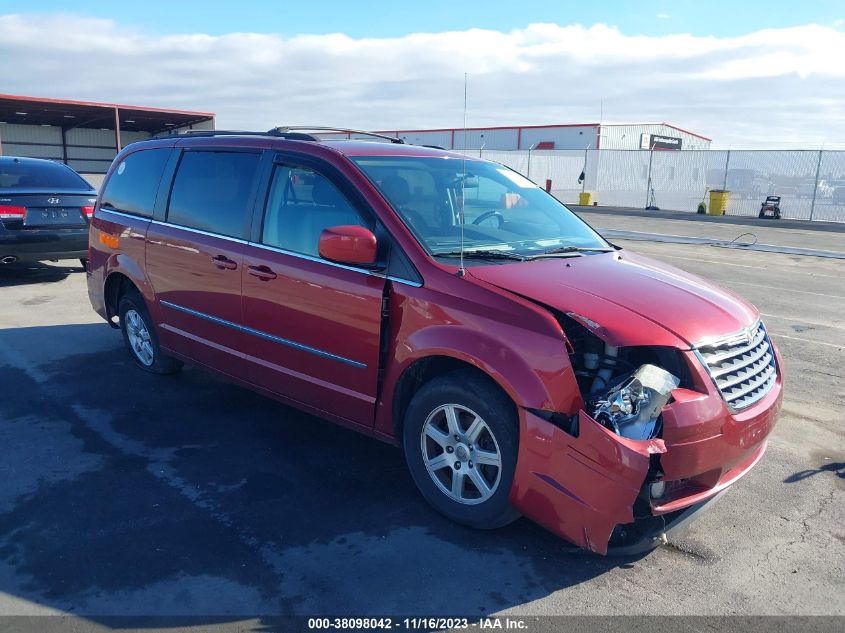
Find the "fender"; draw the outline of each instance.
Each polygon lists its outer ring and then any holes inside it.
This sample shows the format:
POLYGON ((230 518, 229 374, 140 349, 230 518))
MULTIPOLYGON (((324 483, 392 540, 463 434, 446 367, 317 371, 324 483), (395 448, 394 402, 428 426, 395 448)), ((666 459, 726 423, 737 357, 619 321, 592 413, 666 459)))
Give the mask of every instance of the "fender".
MULTIPOLYGON (((122 254, 117 254, 109 257, 105 265, 103 284, 103 292, 104 302, 108 299, 105 291, 110 278, 116 274, 122 274, 139 289, 150 313, 155 310, 155 295, 140 266, 131 258, 122 254)), ((112 320, 116 316, 106 303, 107 320, 112 327, 117 327, 112 320)))
MULTIPOLYGON (((467 310, 432 313, 431 306, 436 305, 425 296, 424 288, 395 287, 392 297, 389 320, 391 332, 383 383, 384 389, 376 412, 375 427, 377 431, 393 435, 393 405, 397 387, 404 372, 417 361, 429 357, 447 357, 477 367, 498 384, 518 407, 576 413, 583 404, 566 349, 566 343, 559 326, 546 328, 545 332, 526 326, 528 319, 496 320, 467 310)), ((539 310, 536 306, 530 305, 530 310, 539 310)), ((521 303, 515 307, 518 311, 523 307, 521 303)))
POLYGON ((146 234, 150 219, 141 217, 133 217, 122 214, 118 219, 110 211, 97 207, 92 221, 89 238, 89 293, 92 297, 92 303, 103 305, 102 315, 110 322, 115 315, 107 312, 105 301, 106 284, 112 275, 118 273, 123 274, 138 288, 152 313, 155 309, 154 294, 144 271, 146 244, 146 234), (94 297, 94 288, 99 288, 99 297, 94 297))
MULTIPOLYGON (((104 301, 106 288, 109 278, 113 275, 119 273, 126 276, 139 290, 147 305, 148 309, 154 318, 156 309, 155 293, 144 271, 144 264, 146 252, 146 239, 148 220, 144 218, 137 220, 125 220, 125 224, 130 225, 128 231, 123 231, 120 237, 122 243, 119 252, 105 252, 105 259, 101 265, 102 275, 101 287, 104 301)), ((93 228, 100 231, 108 226, 109 222, 93 228)), ((111 324, 111 318, 116 315, 108 313, 106 318, 111 324)))

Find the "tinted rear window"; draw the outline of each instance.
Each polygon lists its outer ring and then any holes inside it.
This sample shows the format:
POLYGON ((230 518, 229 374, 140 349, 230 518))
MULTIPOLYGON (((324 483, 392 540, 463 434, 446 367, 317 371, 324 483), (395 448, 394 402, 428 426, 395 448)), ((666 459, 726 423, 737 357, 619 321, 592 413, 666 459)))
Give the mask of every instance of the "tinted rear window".
POLYGON ((91 185, 65 165, 47 161, 41 162, 22 160, 18 162, 11 160, 2 160, 0 164, 0 188, 7 189, 45 189, 66 190, 92 190, 91 185))
POLYGON ((170 223, 234 237, 244 236, 249 201, 255 184, 260 154, 240 152, 187 151, 182 156, 172 187, 167 218, 170 223))
POLYGON ((122 160, 110 177, 102 194, 101 207, 111 207, 117 210, 146 217, 152 217, 157 192, 163 172, 172 150, 167 148, 137 151, 122 160))

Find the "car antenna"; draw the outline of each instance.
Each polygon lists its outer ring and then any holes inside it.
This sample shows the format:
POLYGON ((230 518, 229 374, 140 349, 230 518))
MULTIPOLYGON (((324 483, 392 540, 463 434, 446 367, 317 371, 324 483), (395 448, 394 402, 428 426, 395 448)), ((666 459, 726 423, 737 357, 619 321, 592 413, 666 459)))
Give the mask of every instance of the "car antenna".
POLYGON ((463 145, 461 183, 461 200, 459 213, 460 221, 460 263, 458 276, 462 277, 466 274, 464 263, 464 236, 465 214, 465 196, 466 162, 467 140, 467 82, 468 76, 465 71, 464 82, 464 96, 463 119, 463 145))

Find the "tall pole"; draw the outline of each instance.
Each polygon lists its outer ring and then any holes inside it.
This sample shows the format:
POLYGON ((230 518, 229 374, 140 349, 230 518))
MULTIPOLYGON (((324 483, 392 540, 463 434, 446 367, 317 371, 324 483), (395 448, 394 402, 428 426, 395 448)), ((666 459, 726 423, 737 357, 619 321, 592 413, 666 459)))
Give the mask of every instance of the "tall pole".
POLYGON ((647 186, 645 208, 647 208, 650 206, 649 201, 651 189, 652 175, 652 166, 654 146, 652 145, 650 149, 650 154, 648 168, 647 186))
POLYGON ((731 150, 729 149, 726 154, 726 159, 724 172, 723 185, 722 189, 727 191, 727 182, 729 165, 731 150))
POLYGON ((820 167, 822 159, 823 150, 820 149, 817 163, 817 167, 815 177, 814 187, 811 205, 809 220, 813 222, 814 211, 816 200, 819 180, 820 174, 820 167))

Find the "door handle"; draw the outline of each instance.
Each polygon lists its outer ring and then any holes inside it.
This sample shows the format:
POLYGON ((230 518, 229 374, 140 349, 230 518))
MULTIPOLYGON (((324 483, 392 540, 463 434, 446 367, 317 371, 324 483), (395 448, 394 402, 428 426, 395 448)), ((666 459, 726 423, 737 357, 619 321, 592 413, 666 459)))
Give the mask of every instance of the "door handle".
POLYGON ((235 270, 237 267, 237 262, 230 259, 224 255, 217 255, 210 258, 216 267, 222 270, 224 269, 235 270))
POLYGON ((268 267, 263 265, 258 266, 248 266, 248 274, 255 276, 264 281, 275 279, 278 275, 268 267))

